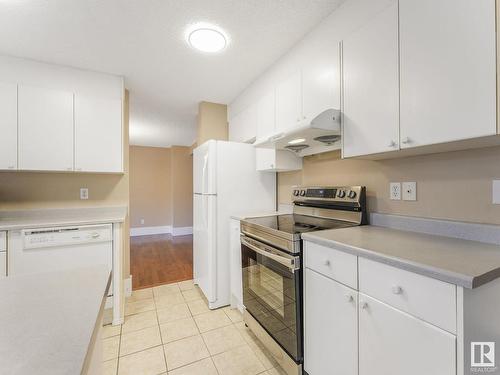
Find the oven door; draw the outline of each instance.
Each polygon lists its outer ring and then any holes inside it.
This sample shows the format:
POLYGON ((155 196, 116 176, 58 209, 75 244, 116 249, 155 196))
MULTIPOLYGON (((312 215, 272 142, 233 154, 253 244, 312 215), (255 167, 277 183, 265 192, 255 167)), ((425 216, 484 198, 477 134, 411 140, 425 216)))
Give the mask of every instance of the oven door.
POLYGON ((300 258, 287 253, 242 234, 241 239, 242 265, 243 295, 243 303, 246 309, 278 344, 283 348, 296 363, 302 363, 302 272, 300 268, 300 258))

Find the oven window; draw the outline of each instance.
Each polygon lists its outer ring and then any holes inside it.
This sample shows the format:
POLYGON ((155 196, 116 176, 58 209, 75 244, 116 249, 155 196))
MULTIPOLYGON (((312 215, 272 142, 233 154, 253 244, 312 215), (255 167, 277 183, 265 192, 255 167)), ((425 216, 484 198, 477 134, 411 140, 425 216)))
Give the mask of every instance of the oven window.
POLYGON ((300 272, 293 272, 285 266, 256 252, 242 244, 243 301, 247 310, 283 348, 286 352, 296 360, 300 360, 299 336, 297 332, 297 314, 300 304, 295 300, 300 283, 300 272))

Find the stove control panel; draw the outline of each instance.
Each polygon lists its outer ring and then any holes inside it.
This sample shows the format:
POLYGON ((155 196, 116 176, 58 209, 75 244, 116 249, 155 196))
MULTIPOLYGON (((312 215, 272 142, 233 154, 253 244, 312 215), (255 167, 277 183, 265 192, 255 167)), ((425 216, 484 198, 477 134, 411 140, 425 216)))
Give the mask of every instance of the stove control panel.
POLYGON ((308 187, 294 186, 292 192, 292 201, 296 202, 305 201, 313 201, 315 200, 337 202, 345 202, 358 203, 364 199, 365 191, 365 187, 361 186, 335 187, 308 187))

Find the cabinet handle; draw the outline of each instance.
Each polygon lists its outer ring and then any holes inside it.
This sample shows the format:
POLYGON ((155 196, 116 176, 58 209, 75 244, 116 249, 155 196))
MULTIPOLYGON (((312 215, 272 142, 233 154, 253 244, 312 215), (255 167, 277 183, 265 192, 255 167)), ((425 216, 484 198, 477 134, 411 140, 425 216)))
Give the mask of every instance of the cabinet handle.
POLYGON ((270 168, 274 168, 274 164, 270 164, 270 168))
POLYGON ((297 118, 296 121, 299 122, 300 122, 300 118, 297 118))
POLYGON ((324 263, 325 266, 329 267, 331 264, 330 260, 325 260, 324 263))
POLYGON ((391 140, 388 146, 390 148, 396 147, 396 142, 393 140, 391 140))
POLYGON ((398 285, 394 286, 393 285, 392 290, 393 294, 400 295, 398 294, 402 294, 403 290, 401 286, 396 286, 398 285))
POLYGON ((368 309, 369 306, 367 302, 361 302, 360 307, 362 307, 360 308, 364 310, 368 309))
POLYGON ((348 294, 346 296, 345 294, 346 301, 349 303, 353 301, 354 299, 354 297, 352 295, 348 294))
POLYGON ((404 144, 408 144, 411 143, 411 139, 409 137, 405 137, 402 139, 402 143, 404 144))
POLYGON ((305 119, 308 117, 304 116, 302 118, 303 120, 307 120, 305 119))

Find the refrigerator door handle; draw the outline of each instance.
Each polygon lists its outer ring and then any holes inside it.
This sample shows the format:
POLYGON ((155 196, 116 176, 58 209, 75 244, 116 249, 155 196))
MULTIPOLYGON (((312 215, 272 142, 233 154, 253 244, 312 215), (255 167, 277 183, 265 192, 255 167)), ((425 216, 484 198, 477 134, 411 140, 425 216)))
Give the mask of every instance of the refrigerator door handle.
POLYGON ((204 159, 204 161, 202 173, 202 189, 201 193, 204 194, 206 193, 206 183, 205 183, 208 178, 207 173, 208 158, 208 154, 205 154, 204 159))

